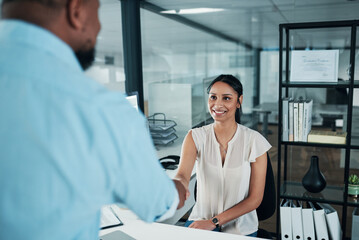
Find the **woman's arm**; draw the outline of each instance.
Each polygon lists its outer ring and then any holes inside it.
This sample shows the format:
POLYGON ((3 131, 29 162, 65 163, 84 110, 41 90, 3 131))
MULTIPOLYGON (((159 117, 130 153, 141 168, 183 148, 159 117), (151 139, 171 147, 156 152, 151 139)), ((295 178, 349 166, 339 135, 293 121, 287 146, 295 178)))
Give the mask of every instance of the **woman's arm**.
POLYGON ((197 151, 192 135, 192 131, 189 131, 184 140, 182 147, 181 153, 181 157, 178 171, 174 179, 178 180, 185 186, 187 194, 186 195, 186 199, 188 199, 190 193, 189 192, 188 188, 191 175, 197 155, 197 151))
MULTIPOLYGON (((249 191, 248 197, 239 203, 235 205, 229 209, 215 216, 219 221, 219 225, 221 226, 241 216, 258 208, 263 198, 265 183, 267 164, 267 153, 264 154, 257 158, 256 157, 256 162, 251 163, 251 173, 249 191)), ((216 227, 214 223, 213 224, 210 218, 209 220, 203 220, 192 223, 189 227, 205 229, 212 230, 216 227)))

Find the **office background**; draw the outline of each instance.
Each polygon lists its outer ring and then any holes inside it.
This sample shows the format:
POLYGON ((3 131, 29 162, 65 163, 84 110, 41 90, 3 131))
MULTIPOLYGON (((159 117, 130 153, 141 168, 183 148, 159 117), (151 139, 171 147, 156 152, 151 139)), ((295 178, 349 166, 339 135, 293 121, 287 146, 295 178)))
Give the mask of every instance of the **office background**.
MULTIPOLYGON (((261 130, 261 119, 251 110, 259 104, 267 102, 278 102, 279 56, 279 36, 278 25, 284 23, 350 20, 359 18, 359 1, 351 0, 254 0, 250 1, 238 0, 224 0, 220 1, 206 0, 149 0, 145 1, 135 0, 101 0, 100 17, 102 28, 97 40, 95 64, 85 73, 113 91, 126 92, 138 91, 140 98, 140 107, 147 116, 158 112, 165 113, 167 118, 176 122, 176 133, 179 138, 172 144, 165 146, 157 146, 158 150, 163 150, 177 155, 184 136, 190 128, 206 123, 209 117, 206 108, 205 88, 213 77, 223 73, 236 75, 244 85, 243 124, 261 130), (197 9, 192 14, 182 14, 185 9, 197 9), (208 8, 214 12, 197 12, 199 8, 208 8)), ((337 48, 342 49, 340 53, 343 59, 350 53, 344 48, 350 43, 350 36, 338 36, 324 32, 312 31, 316 38, 297 44, 303 49, 310 49, 314 46, 319 46, 323 49, 337 48)), ((277 125, 277 113, 273 110, 269 117, 269 133, 267 138, 273 146, 270 153, 272 164, 276 173, 277 125)), ((325 103, 329 97, 324 88, 314 93, 307 92, 308 97, 316 98, 317 102, 325 103)), ((348 80, 347 63, 339 62, 339 79, 348 80)), ((264 229, 275 232, 275 216, 261 224, 264 229)), ((339 151, 334 152, 325 152, 327 162, 334 162, 336 157, 341 156, 339 151)), ((340 167, 334 165, 326 171, 335 174, 334 169, 340 167)), ((347 224, 347 232, 350 237, 351 224, 347 224)), ((308 158, 309 153, 300 153, 299 156, 308 158)), ((298 166, 307 169, 307 164, 298 166)), ((358 66, 355 75, 359 74, 358 66)))

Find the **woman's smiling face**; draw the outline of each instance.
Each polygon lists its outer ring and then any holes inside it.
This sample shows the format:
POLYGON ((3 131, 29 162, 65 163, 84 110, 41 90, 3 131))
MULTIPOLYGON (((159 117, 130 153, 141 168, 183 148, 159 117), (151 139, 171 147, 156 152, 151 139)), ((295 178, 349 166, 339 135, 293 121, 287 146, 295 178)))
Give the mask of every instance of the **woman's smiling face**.
POLYGON ((224 121, 230 119, 235 120, 235 115, 237 108, 239 108, 242 101, 242 95, 240 98, 235 90, 231 86, 226 83, 218 81, 214 84, 210 90, 209 94, 208 103, 208 107, 212 117, 216 121, 224 121))

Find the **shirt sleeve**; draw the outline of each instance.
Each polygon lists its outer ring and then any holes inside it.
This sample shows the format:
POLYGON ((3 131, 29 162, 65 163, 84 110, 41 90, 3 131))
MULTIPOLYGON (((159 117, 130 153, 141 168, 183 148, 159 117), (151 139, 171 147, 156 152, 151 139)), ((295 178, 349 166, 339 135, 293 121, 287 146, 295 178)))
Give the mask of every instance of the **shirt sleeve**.
POLYGON ((266 152, 272 147, 268 141, 258 132, 257 131, 253 131, 252 133, 251 140, 251 147, 249 157, 249 162, 255 162, 258 157, 262 155, 266 152))
POLYGON ((163 215, 158 219, 155 221, 159 222, 163 221, 173 216, 175 213, 177 209, 177 207, 179 203, 179 197, 176 191, 174 198, 176 199, 174 200, 169 210, 163 215))
POLYGON ((113 199, 117 202, 123 203, 143 220, 150 222, 158 220, 163 216, 169 217, 173 215, 178 203, 178 194, 173 182, 166 174, 159 162, 148 129, 146 120, 143 115, 139 113, 124 99, 115 106, 102 109, 104 121, 108 127, 112 137, 111 141, 114 145, 113 168, 111 168, 110 173, 113 184, 113 199))
POLYGON ((203 146, 204 134, 203 127, 201 128, 195 128, 189 131, 192 131, 192 137, 194 141, 198 154, 199 153, 201 149, 202 144, 203 146))

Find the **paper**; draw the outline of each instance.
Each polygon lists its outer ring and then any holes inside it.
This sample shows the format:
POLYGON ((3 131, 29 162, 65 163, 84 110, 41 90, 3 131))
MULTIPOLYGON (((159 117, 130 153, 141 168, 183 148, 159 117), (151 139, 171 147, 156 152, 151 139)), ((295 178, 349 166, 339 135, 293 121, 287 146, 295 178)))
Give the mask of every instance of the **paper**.
POLYGON ((297 51, 291 51, 291 62, 290 81, 292 82, 301 81, 308 82, 306 81, 317 82, 338 82, 338 68, 339 50, 325 50, 297 51))
POLYGON ((115 212, 112 208, 112 205, 106 205, 101 208, 101 212, 100 227, 102 229, 111 228, 109 227, 119 226, 123 225, 122 221, 119 218, 115 212))

